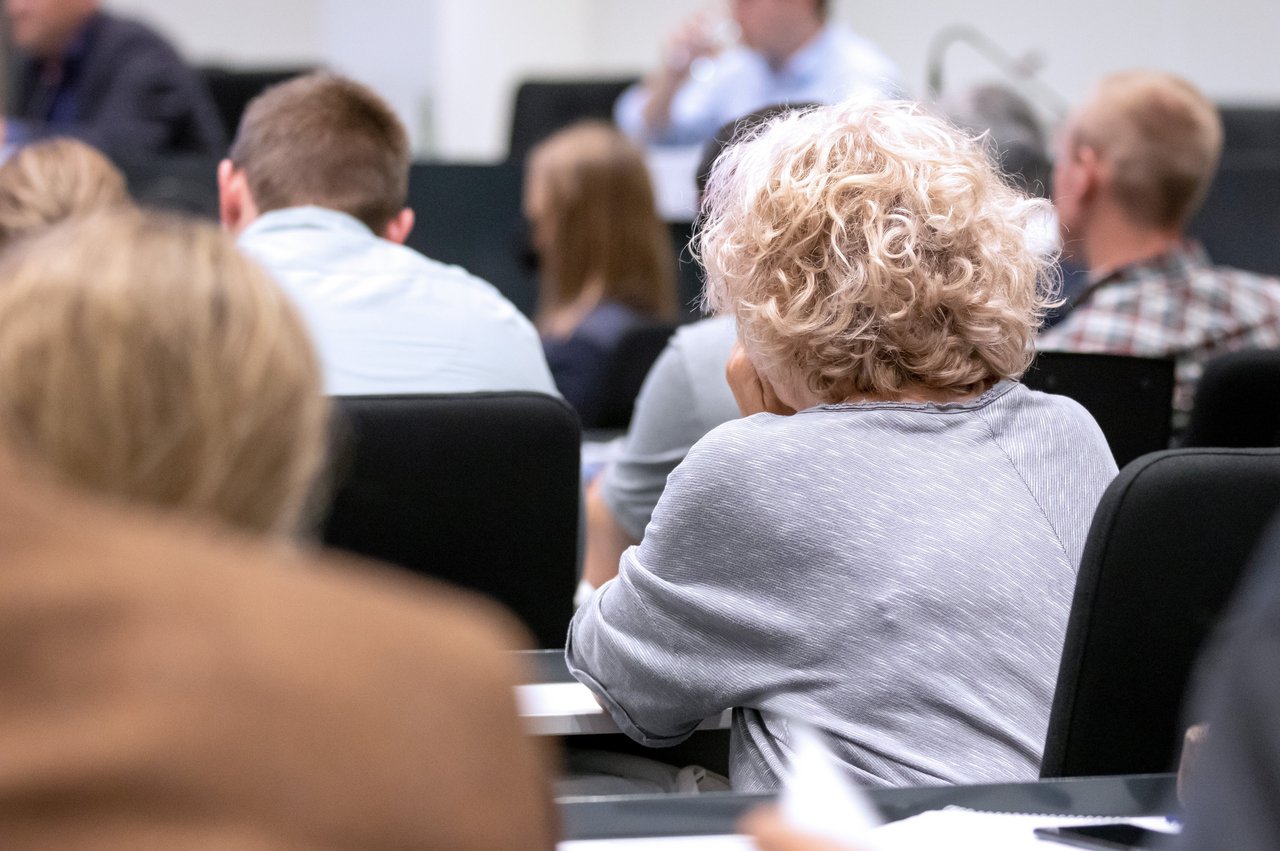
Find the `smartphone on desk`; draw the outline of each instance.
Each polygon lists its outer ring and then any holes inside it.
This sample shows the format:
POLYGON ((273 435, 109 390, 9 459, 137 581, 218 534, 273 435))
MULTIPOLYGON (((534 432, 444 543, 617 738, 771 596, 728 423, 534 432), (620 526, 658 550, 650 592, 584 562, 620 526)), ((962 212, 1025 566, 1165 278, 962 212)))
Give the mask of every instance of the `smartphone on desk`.
POLYGON ((1040 839, 1086 849, 1099 849, 1099 851, 1126 851, 1159 847, 1155 844, 1162 839, 1168 839, 1169 835, 1130 824, 1107 824, 1052 828, 1036 828, 1034 834, 1040 839))

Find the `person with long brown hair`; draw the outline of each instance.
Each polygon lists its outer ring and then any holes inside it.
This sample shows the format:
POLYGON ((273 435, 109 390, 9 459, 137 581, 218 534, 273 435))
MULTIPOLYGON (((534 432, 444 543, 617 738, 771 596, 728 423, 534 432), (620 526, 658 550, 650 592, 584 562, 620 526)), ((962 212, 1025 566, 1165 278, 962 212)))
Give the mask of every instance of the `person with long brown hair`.
POLYGON ((537 321, 552 374, 562 394, 588 422, 604 376, 606 362, 625 332, 644 321, 672 319, 676 309, 675 260, 668 229, 659 216, 642 151, 617 130, 602 122, 583 122, 560 131, 538 145, 530 155, 525 181, 524 208, 531 227, 532 244, 540 259, 540 300, 537 321))

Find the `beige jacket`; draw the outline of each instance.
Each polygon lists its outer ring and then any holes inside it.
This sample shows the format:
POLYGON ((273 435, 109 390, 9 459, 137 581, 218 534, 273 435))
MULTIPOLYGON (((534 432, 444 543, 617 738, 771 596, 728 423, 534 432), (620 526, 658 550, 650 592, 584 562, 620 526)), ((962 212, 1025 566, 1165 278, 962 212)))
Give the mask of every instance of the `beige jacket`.
POLYGON ((517 675, 507 649, 524 642, 509 621, 467 596, 335 559, 292 555, 174 520, 93 505, 0 469, 0 847, 7 849, 131 849, 551 849, 555 829, 542 752, 520 732, 511 687, 517 675))

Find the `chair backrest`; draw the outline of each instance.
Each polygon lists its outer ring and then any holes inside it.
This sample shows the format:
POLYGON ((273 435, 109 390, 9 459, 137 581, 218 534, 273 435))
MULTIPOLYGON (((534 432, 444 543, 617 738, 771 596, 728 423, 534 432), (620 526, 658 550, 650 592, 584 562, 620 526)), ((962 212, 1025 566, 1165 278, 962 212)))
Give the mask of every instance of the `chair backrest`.
POLYGON ((250 101, 269 87, 315 70, 313 67, 235 68, 207 66, 200 69, 224 126, 228 140, 233 139, 244 111, 250 101))
POLYGON ((1273 105, 1243 104, 1219 104, 1219 113, 1222 120, 1224 132, 1223 161, 1228 164, 1239 161, 1280 160, 1280 107, 1273 105))
POLYGON ((1181 711, 1192 664, 1237 584, 1257 542, 1280 507, 1280 449, 1179 449, 1153 453, 1127 466, 1105 492, 1090 528, 1076 585, 1047 736, 1041 776, 1050 777, 1168 772, 1175 766, 1183 732, 1181 711))
POLYGON ((486 594, 511 609, 533 633, 541 647, 562 647, 572 613, 578 532, 580 430, 575 413, 562 399, 535 393, 497 393, 341 397, 336 400, 334 500, 321 532, 326 544, 379 559, 486 594))
POLYGON ((1045 351, 1039 352, 1022 380, 1030 389, 1067 396, 1082 405, 1097 421, 1120 467, 1145 454, 1167 448, 1170 442, 1175 363, 1171 360, 1099 354, 1045 351))
POLYGON ((508 163, 481 164, 428 161, 413 163, 410 172, 408 204, 415 212, 416 222, 406 242, 408 246, 435 260, 456 265, 492 284, 527 316, 532 316, 537 306, 538 284, 533 271, 522 260, 524 222, 521 205, 522 177, 520 169, 508 163))
POLYGON ((1280 275, 1280 153, 1274 148, 1266 154, 1246 155, 1225 159, 1215 176, 1211 189, 1188 228, 1190 235, 1202 243, 1215 263, 1271 275, 1280 275))
POLYGON ((530 149, 543 139, 560 129, 579 120, 588 119, 612 120, 613 104, 626 88, 637 80, 633 77, 621 79, 539 80, 523 82, 517 90, 512 117, 508 160, 514 163, 523 163, 530 149))
POLYGON ((219 213, 219 196, 216 176, 219 160, 201 155, 186 155, 158 156, 140 155, 135 157, 120 157, 116 163, 126 178, 131 199, 143 206, 178 212, 217 220, 219 213))
POLYGON ((590 421, 582 423, 585 429, 624 430, 629 426, 636 398, 647 374, 678 326, 670 323, 655 323, 635 327, 625 333, 614 350, 605 369, 601 395, 594 407, 590 421))
MULTIPOLYGON (((438 261, 458 265, 495 286, 527 316, 533 316, 537 307, 539 281, 524 257, 527 241, 521 203, 523 177, 520 166, 512 163, 482 164, 426 161, 413 163, 410 173, 408 205, 415 211, 417 223, 407 239, 408 246, 438 261)), ((693 230, 690 222, 671 222, 669 226, 673 247, 679 258, 677 268, 680 301, 684 309, 685 322, 701 317, 697 303, 702 285, 699 268, 687 249, 693 230)), ((208 168, 206 180, 212 186, 213 214, 217 215, 215 168, 208 168)))
POLYGON ((1199 381, 1189 423, 1182 440, 1183 446, 1252 447, 1280 447, 1280 350, 1241 350, 1216 357, 1207 364, 1199 381))

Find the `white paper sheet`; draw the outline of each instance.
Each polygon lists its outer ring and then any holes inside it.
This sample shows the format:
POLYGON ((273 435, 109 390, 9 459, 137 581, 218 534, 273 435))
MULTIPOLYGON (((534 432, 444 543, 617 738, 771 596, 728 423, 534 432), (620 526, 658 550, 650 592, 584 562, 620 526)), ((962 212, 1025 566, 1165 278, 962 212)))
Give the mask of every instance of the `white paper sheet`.
MULTIPOLYGON (((557 682, 519 685, 515 687, 517 705, 526 730, 533 735, 562 736, 621 733, 616 724, 600 705, 591 691, 579 682, 557 682)), ((698 729, 729 729, 733 713, 727 710, 719 715, 705 720, 698 729)))
MULTIPOLYGON (((1119 818, 987 813, 958 808, 930 812, 875 828, 867 835, 874 841, 877 851, 1055 851, 1066 846, 1039 840, 1033 834, 1034 828, 1060 826, 1127 822, 1164 833, 1177 833, 1177 827, 1162 817, 1139 817, 1119 818)), ((712 836, 565 841, 558 844, 557 851, 755 851, 755 844, 744 836, 722 835, 712 836)))
POLYGON ((530 718, 575 715, 602 715, 604 711, 587 687, 577 682, 558 682, 520 685, 516 687, 517 703, 521 717, 530 718))
POLYGON ((884 825, 871 832, 877 851, 1028 851, 1055 851, 1066 846, 1037 839, 1033 832, 1035 828, 1091 824, 1126 822, 1162 832, 1176 832, 1177 827, 1161 817, 1110 818, 988 813, 959 808, 947 808, 884 825))
POLYGON ((670 837, 655 838, 598 840, 579 840, 562 842, 557 845, 557 851, 757 851, 754 842, 743 836, 725 835, 720 836, 670 837))
POLYGON ((866 851, 877 851, 869 836, 882 820, 865 793, 851 785, 835 758, 817 732, 807 725, 794 722, 790 724, 792 758, 784 782, 780 803, 784 819, 799 831, 866 851))

